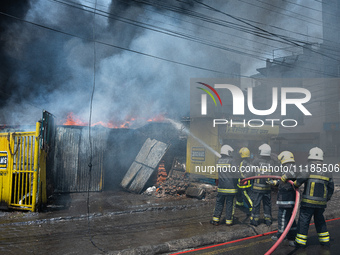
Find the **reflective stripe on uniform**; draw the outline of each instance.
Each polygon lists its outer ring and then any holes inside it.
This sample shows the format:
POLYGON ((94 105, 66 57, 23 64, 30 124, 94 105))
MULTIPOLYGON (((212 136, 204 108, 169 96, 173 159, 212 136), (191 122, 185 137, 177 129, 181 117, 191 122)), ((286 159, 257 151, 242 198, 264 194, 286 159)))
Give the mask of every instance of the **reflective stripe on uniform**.
POLYGON ((327 237, 319 237, 319 242, 329 242, 330 240, 329 236, 327 237))
POLYGON ((216 191, 223 193, 227 193, 232 194, 237 193, 237 189, 226 189, 218 188, 218 190, 216 191))
POLYGON ((236 205, 241 206, 245 205, 244 204, 244 202, 242 202, 236 201, 236 205))
POLYGON ((247 185, 237 184, 238 188, 244 189, 252 187, 251 186, 251 184, 249 180, 247 185))
POLYGON ((321 237, 329 236, 329 232, 325 232, 321 233, 318 233, 318 236, 321 237))
POLYGON ((264 219, 267 220, 271 220, 271 215, 267 214, 264 214, 264 219))
POLYGON ((277 201, 276 204, 281 205, 294 205, 295 203, 295 201, 277 201))
POLYGON ((314 194, 315 182, 312 182, 311 185, 310 192, 310 196, 312 196, 312 198, 314 194))
POLYGON ((331 179, 329 178, 324 176, 318 175, 310 175, 309 177, 311 178, 324 180, 328 181, 331 179))
POLYGON ((219 222, 217 221, 221 220, 217 217, 213 217, 213 221, 219 222))
POLYGON ((244 196, 246 197, 248 201, 251 206, 252 207, 253 207, 253 203, 251 199, 246 191, 243 191, 244 196))
POLYGON ((298 238, 297 236, 295 239, 295 240, 298 244, 305 245, 306 245, 306 240, 298 238))
POLYGON ((307 239, 307 235, 297 234, 297 237, 304 239, 307 239))
POLYGON ((317 201, 304 198, 303 197, 302 202, 303 202, 311 204, 322 205, 326 205, 327 203, 327 201, 317 201))
POLYGON ((319 242, 328 242, 330 241, 329 232, 325 232, 321 233, 318 233, 319 242))
POLYGON ((295 239, 295 240, 297 243, 302 245, 306 245, 307 239, 307 235, 297 234, 297 235, 295 239))
POLYGON ((226 224, 228 225, 232 224, 232 220, 226 220, 226 224))
POLYGON ((253 185, 253 189, 260 190, 271 190, 271 189, 270 185, 269 187, 259 187, 255 185, 253 185))

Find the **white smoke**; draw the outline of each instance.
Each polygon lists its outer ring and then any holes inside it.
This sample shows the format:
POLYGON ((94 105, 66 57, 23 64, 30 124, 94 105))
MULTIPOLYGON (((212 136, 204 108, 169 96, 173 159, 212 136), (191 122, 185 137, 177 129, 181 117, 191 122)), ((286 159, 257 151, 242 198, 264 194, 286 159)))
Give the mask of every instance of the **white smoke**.
MULTIPOLYGON (((15 90, 5 102, 0 115, 0 124, 31 124, 40 119, 42 109, 49 111, 62 121, 66 119, 67 114, 71 112, 88 122, 90 107, 90 102, 95 71, 95 90, 94 94, 92 122, 122 122, 130 118, 138 118, 143 121, 164 114, 170 117, 181 117, 189 114, 189 90, 190 78, 228 76, 231 72, 230 64, 233 60, 241 65, 241 74, 248 75, 255 73, 258 67, 264 66, 264 62, 242 55, 218 49, 137 27, 97 15, 95 21, 95 36, 97 41, 124 47, 172 61, 184 63, 226 73, 222 74, 196 69, 96 43, 95 70, 94 65, 93 24, 93 14, 80 9, 76 9, 56 2, 43 0, 32 0, 28 12, 23 19, 51 28, 73 34, 81 38, 74 37, 21 22, 10 23, 5 34, 6 42, 3 49, 14 64, 9 75, 11 83, 15 84, 15 90)), ((189 18, 184 14, 175 14, 158 8, 148 9, 129 0, 125 6, 121 1, 114 1, 111 5, 109 0, 97 1, 97 9, 104 11, 111 11, 120 16, 175 30, 222 44, 231 48, 236 47, 258 51, 260 56, 265 58, 270 56, 261 53, 267 50, 263 44, 256 44, 255 41, 275 45, 275 43, 242 32, 189 18)), ((283 16, 279 16, 264 9, 256 8, 241 2, 237 4, 231 1, 220 4, 219 9, 237 16, 256 20, 265 24, 271 24, 294 31, 300 26, 298 22, 283 16)), ((237 22, 224 15, 201 8, 196 4, 190 8, 222 20, 237 22)), ((321 37, 319 26, 312 26, 308 31, 308 35, 321 37)), ((286 4, 283 7, 298 11, 303 8, 286 4)), ((95 6, 87 1, 78 1, 84 5, 95 6)), ((308 8, 303 11, 308 14, 308 8)))

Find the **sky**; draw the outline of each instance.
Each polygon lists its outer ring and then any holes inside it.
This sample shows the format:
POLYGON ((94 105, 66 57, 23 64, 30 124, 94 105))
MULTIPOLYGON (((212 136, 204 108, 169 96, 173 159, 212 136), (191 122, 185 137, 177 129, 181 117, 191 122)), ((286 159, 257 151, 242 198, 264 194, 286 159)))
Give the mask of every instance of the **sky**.
POLYGON ((3 0, 0 5, 0 55, 2 66, 0 73, 0 124, 13 125, 33 124, 41 118, 42 111, 46 110, 55 116, 59 125, 65 123, 69 115, 85 124, 89 122, 89 116, 91 111, 91 123, 109 123, 113 126, 120 126, 130 122, 129 127, 139 127, 151 119, 157 120, 162 116, 178 119, 189 115, 189 87, 191 78, 248 77, 257 73, 256 69, 265 66, 265 60, 296 53, 302 49, 295 44, 310 43, 322 43, 322 17, 320 1, 279 0, 231 0, 227 1, 169 0, 162 1, 152 0, 11 0, 3 0))

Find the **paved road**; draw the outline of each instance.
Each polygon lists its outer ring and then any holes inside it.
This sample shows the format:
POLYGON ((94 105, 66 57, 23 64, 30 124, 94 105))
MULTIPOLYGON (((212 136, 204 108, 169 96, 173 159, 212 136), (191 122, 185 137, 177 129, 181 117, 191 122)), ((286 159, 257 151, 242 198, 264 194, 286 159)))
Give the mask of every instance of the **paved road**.
MULTIPOLYGON (((331 245, 330 249, 322 247, 323 246, 319 245, 317 234, 314 225, 310 226, 307 244, 307 247, 304 249, 295 249, 288 245, 288 241, 285 241, 271 254, 276 255, 282 254, 301 255, 309 254, 312 255, 318 255, 339 254, 340 248, 340 242, 337 241, 340 240, 340 220, 335 220, 327 223, 331 238, 331 245)), ((229 244, 216 246, 209 249, 210 246, 198 249, 191 251, 186 251, 180 254, 193 255, 220 255, 225 254, 232 255, 245 254, 249 255, 254 254, 265 254, 271 247, 275 243, 270 239, 271 235, 265 236, 229 244)))
MULTIPOLYGON (((72 254, 125 254, 164 254, 185 249, 189 247, 199 247, 216 243, 220 243, 267 232, 277 229, 277 207, 273 206, 274 224, 269 228, 264 223, 255 228, 249 225, 244 213, 237 209, 235 213, 236 218, 235 225, 230 227, 222 226, 212 226, 209 222, 215 204, 215 200, 205 201, 185 198, 181 199, 166 200, 122 192, 90 193, 90 215, 87 219, 87 194, 80 193, 64 194, 53 203, 53 208, 41 213, 19 212, 0 212, 0 254, 53 254, 57 255, 72 254)), ((337 190, 326 210, 327 218, 340 217, 340 190, 337 190)), ((268 237, 264 237, 261 247, 264 248, 272 246, 268 237)), ((243 249, 254 249, 248 243, 243 249)), ((272 198, 275 205, 276 194, 274 192, 272 198)), ((241 244, 233 244, 237 247, 241 244)), ((236 253, 244 252, 241 250, 236 253)))

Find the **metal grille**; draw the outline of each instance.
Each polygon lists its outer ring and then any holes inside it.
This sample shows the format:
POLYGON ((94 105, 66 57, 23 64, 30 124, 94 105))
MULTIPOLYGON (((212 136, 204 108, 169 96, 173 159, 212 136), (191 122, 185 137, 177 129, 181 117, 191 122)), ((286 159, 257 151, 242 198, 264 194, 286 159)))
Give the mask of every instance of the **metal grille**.
POLYGON ((19 207, 23 209, 30 209, 33 207, 33 203, 35 196, 33 193, 34 186, 34 174, 38 172, 34 170, 36 169, 34 165, 35 159, 38 155, 34 155, 35 149, 35 132, 28 132, 30 133, 13 134, 13 143, 15 150, 12 155, 13 155, 12 184, 11 201, 11 206, 15 206, 19 207))
POLYGON ((39 197, 38 188, 38 175, 46 169, 39 169, 39 139, 40 123, 37 123, 36 127, 36 131, 31 132, 9 133, 4 133, 0 134, 0 189, 0 203, 1 207, 9 207, 21 210, 28 210, 35 211, 38 197, 39 197))

